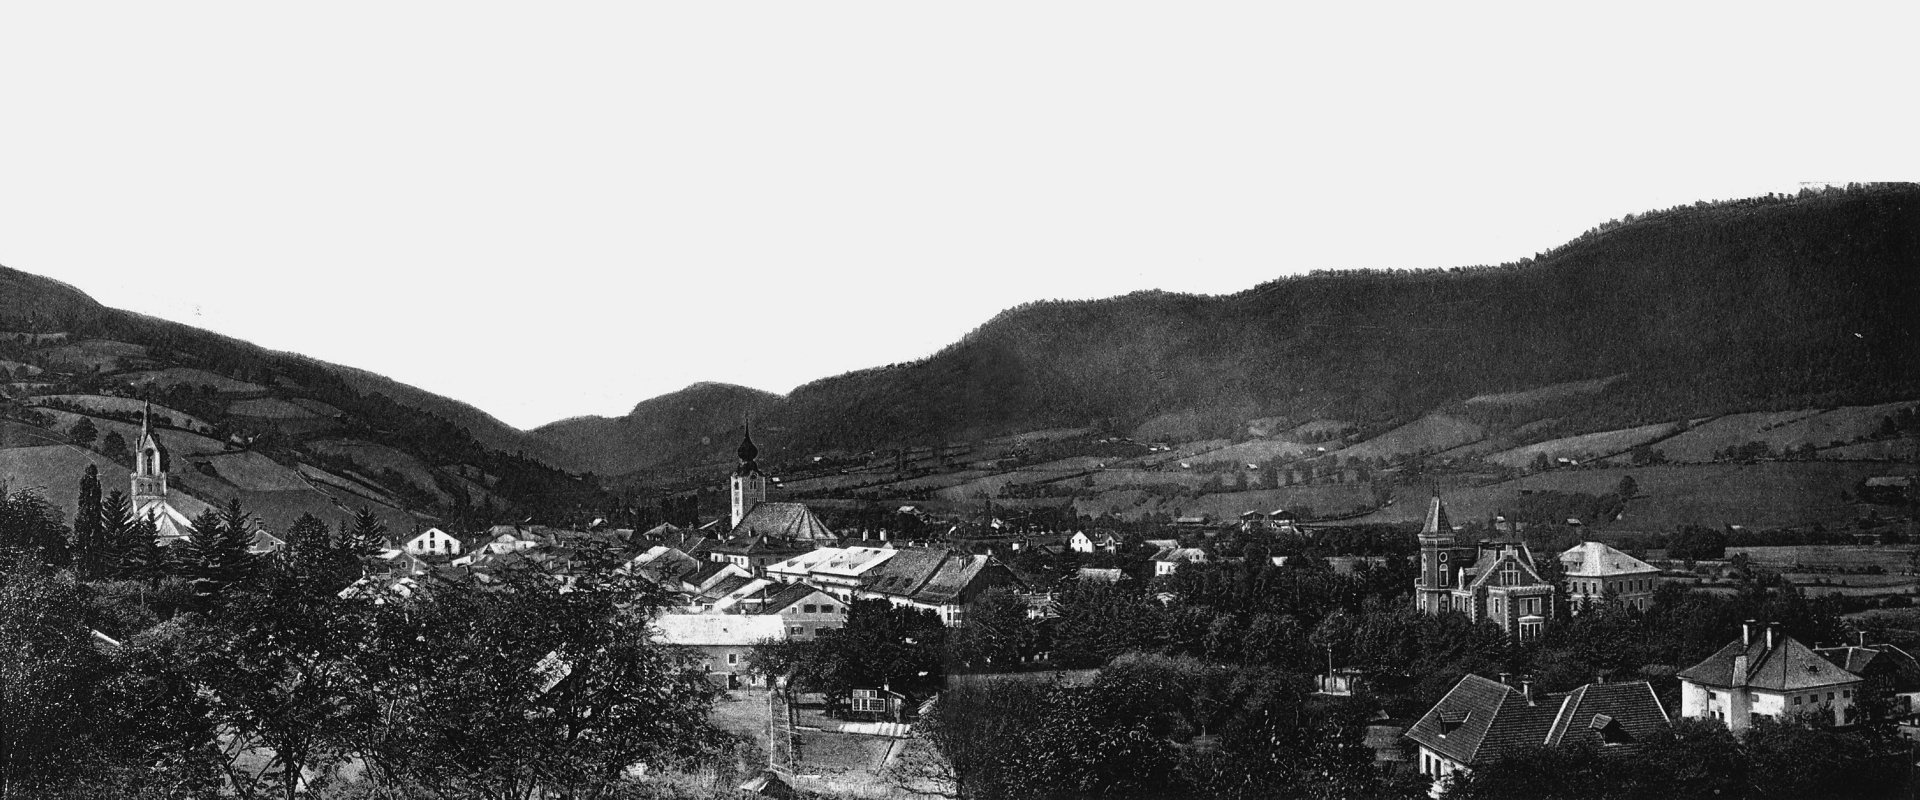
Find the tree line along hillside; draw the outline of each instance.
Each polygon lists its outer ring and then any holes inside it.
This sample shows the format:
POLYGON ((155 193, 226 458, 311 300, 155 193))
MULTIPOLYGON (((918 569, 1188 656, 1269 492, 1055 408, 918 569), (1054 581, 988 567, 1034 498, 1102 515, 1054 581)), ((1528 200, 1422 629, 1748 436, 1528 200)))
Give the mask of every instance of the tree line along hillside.
MULTIPOLYGON (((1860 186, 1675 208, 1610 223, 1550 252, 1501 266, 1404 271, 1329 271, 1276 280, 1233 295, 1214 297, 1145 292, 1105 300, 1035 302, 1005 312, 926 360, 844 374, 804 385, 765 411, 766 444, 795 453, 907 446, 1087 424, 1131 426, 1165 413, 1194 412, 1231 432, 1260 417, 1349 420, 1375 431, 1476 395, 1618 376, 1596 393, 1559 401, 1559 431, 1572 433, 1725 412, 1881 402, 1920 394, 1920 304, 1920 185, 1860 186)), ((630 463, 600 463, 602 471, 637 468, 630 463)))
MULTIPOLYGON (((428 393, 371 375, 293 354, 277 352, 189 326, 104 307, 71 286, 0 267, 0 281, 14 292, 0 308, 0 358, 33 366, 31 381, 20 375, 3 389, 8 418, 31 427, 48 423, 42 408, 77 410, 138 424, 138 413, 99 410, 105 403, 83 397, 146 399, 209 424, 192 432, 228 442, 229 449, 258 452, 283 465, 312 464, 337 470, 355 466, 308 445, 322 426, 327 437, 343 437, 395 449, 435 470, 433 476, 400 477, 367 463, 357 469, 410 511, 480 523, 509 515, 557 520, 580 509, 604 505, 594 481, 559 470, 538 457, 544 453, 538 441, 454 400, 420 401, 428 393), (63 343, 103 342, 135 345, 142 353, 109 365, 64 362, 48 354, 63 343), (300 402, 327 411, 319 422, 234 413, 240 402, 276 401, 300 402), (81 400, 37 400, 46 395, 82 395, 81 400), (482 492, 455 476, 480 481, 482 492), (172 374, 198 376, 166 380, 172 374)), ((127 437, 116 434, 110 440, 74 442, 126 463, 127 437)), ((58 426, 33 442, 73 440, 73 431, 58 426)))

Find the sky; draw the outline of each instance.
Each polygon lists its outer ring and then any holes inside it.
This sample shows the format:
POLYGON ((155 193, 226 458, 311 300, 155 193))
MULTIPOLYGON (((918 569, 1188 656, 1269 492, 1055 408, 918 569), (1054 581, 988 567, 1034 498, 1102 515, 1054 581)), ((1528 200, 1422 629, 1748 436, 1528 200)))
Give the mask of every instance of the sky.
POLYGON ((621 415, 641 400, 706 380, 780 391, 844 371, 923 358, 1023 301, 1110 297, 1144 289, 1223 294, 1308 270, 1501 264, 1543 251, 1613 218, 1679 203, 1795 191, 1805 183, 1916 179, 1910 12, 1898 4, 1319 4, 1072 2, 699 2, 0 3, 0 264, 71 283, 106 304, 373 371, 467 402, 521 428, 584 414, 621 415))

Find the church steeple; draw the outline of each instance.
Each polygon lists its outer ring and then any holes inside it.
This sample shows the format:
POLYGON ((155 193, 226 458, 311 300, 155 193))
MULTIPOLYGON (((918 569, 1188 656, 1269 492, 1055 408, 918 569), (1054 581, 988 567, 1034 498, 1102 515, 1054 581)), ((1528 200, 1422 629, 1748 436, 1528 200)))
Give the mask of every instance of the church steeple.
POLYGON ((742 519, 756 506, 765 501, 767 479, 758 466, 756 460, 759 450, 752 440, 749 420, 742 442, 736 452, 741 462, 730 479, 731 509, 731 522, 733 527, 738 527, 742 519))
POLYGON ((737 471, 740 475, 758 471, 756 460, 759 451, 751 437, 751 429, 749 420, 742 442, 736 451, 740 461, 737 471))
POLYGON ((168 491, 167 478, 169 455, 153 431, 151 405, 149 401, 143 410, 141 434, 136 444, 136 466, 131 478, 132 488, 131 506, 137 517, 166 503, 168 491))

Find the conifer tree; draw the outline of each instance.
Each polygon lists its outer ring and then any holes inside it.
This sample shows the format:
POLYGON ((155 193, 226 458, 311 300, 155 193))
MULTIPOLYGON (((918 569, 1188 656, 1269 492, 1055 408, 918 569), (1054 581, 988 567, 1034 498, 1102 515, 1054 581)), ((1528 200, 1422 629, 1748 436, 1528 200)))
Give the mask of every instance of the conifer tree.
POLYGON ((355 514, 352 527, 345 537, 350 550, 358 557, 377 555, 387 548, 386 538, 387 530, 385 525, 370 508, 363 506, 355 514))
POLYGON ((97 466, 88 464, 81 479, 73 528, 75 566, 80 580, 96 580, 104 576, 106 569, 106 551, 108 547, 102 535, 101 500, 101 488, 97 466))
POLYGON ((132 519, 130 505, 124 493, 115 490, 99 503, 99 532, 101 576, 120 579, 126 578, 126 563, 132 519))
POLYGON ((132 521, 127 527, 123 546, 120 552, 120 576, 125 579, 146 581, 150 588, 157 588, 160 582, 169 573, 170 563, 167 553, 158 543, 158 532, 152 516, 143 516, 132 521))
POLYGON ((192 536, 177 545, 181 573, 191 581, 197 596, 205 599, 218 597, 231 587, 245 582, 255 575, 260 560, 249 551, 254 533, 254 519, 243 510, 240 500, 234 499, 226 507, 209 510, 194 521, 192 536))

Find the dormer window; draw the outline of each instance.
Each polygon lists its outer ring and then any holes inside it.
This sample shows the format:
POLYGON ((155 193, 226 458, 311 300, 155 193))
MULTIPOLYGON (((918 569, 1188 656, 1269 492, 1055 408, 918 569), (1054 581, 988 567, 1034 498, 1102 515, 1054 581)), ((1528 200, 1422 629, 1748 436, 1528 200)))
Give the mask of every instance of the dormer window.
POLYGON ((1443 711, 1437 716, 1442 737, 1459 729, 1470 716, 1469 712, 1451 711, 1443 711))
POLYGON ((1606 714, 1597 714, 1591 719, 1589 728, 1598 734, 1606 746, 1613 746, 1631 743, 1633 740, 1630 734, 1621 726, 1617 720, 1606 714))

